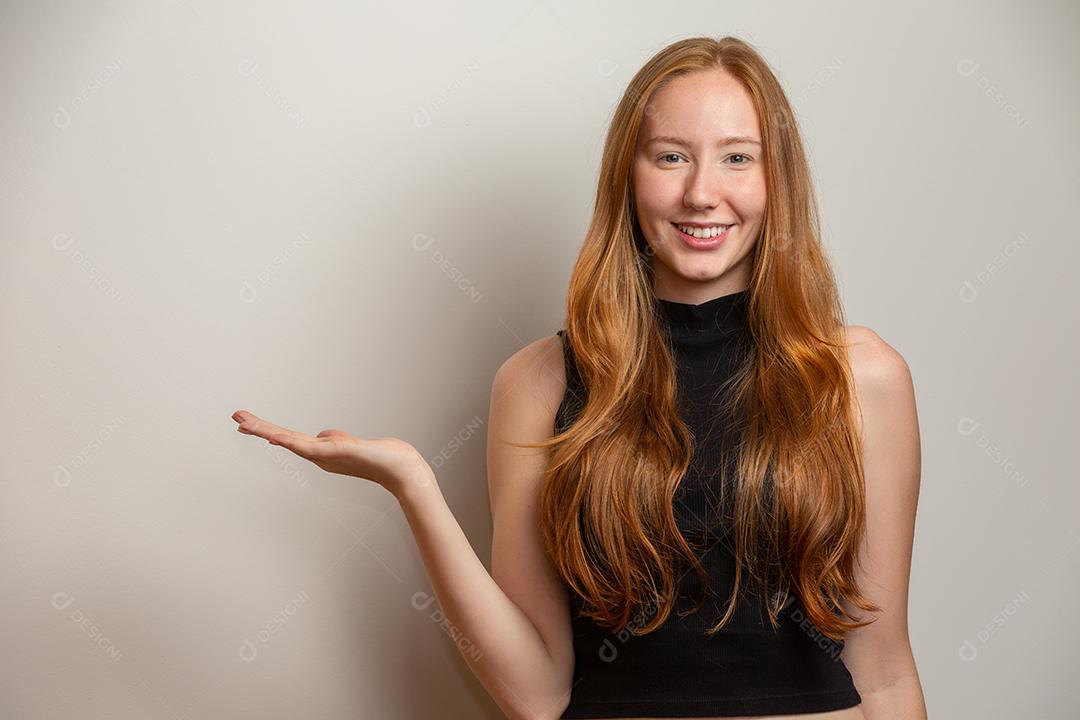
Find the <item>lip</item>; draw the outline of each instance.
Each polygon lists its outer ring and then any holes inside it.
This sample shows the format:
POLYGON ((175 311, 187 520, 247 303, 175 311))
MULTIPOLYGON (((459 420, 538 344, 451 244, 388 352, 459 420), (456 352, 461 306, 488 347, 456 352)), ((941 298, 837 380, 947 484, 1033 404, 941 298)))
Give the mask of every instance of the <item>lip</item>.
MULTIPOLYGON (((738 227, 735 224, 729 225, 725 231, 719 235, 709 238, 696 238, 681 231, 674 222, 672 224, 673 228, 684 244, 692 249, 699 250, 707 250, 715 248, 722 244, 729 236, 733 228, 738 227)), ((690 225, 696 227, 710 227, 713 225, 704 225, 685 223, 679 223, 685 225, 690 225)))

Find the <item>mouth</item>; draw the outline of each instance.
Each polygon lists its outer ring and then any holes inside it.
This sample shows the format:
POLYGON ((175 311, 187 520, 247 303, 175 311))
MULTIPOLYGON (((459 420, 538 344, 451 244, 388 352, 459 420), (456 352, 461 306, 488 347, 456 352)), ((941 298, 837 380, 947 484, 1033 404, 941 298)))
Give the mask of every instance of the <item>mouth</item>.
POLYGON ((726 225, 715 225, 707 227, 699 227, 683 225, 672 222, 672 225, 685 244, 696 249, 709 249, 715 247, 721 243, 729 236, 734 224, 726 225))

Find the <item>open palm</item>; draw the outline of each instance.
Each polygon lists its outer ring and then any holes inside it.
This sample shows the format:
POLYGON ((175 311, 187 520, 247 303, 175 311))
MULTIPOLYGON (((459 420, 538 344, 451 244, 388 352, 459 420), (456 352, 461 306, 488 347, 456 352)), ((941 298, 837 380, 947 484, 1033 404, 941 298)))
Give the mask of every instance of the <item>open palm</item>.
POLYGON ((358 477, 376 482, 396 495, 410 483, 426 483, 429 477, 430 467, 419 453, 411 444, 394 437, 367 439, 354 436, 342 430, 332 429, 323 430, 315 436, 287 429, 262 419, 245 410, 237 410, 231 417, 238 423, 237 431, 263 438, 272 444, 279 445, 308 460, 328 472, 358 477))

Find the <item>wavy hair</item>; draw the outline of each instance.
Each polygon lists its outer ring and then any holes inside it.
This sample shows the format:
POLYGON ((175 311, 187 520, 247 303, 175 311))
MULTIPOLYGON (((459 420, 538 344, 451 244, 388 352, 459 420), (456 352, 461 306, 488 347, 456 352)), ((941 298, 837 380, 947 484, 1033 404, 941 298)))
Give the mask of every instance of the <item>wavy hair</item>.
POLYGON ((565 319, 567 342, 586 390, 579 416, 562 432, 542 443, 516 443, 519 447, 550 448, 552 456, 540 490, 539 520, 546 550, 563 582, 584 599, 583 614, 605 627, 642 636, 663 624, 675 606, 679 559, 691 564, 707 589, 707 574, 674 518, 673 497, 692 460, 693 437, 677 411, 675 366, 656 313, 648 246, 635 217, 631 172, 638 135, 652 95, 674 77, 719 67, 740 80, 752 99, 761 125, 767 200, 748 290, 751 350, 732 381, 727 409, 742 431, 737 457, 733 523, 735 566, 734 588, 726 612, 708 634, 721 630, 733 614, 743 571, 765 596, 773 628, 790 592, 797 594, 810 621, 833 640, 864 624, 844 604, 875 612, 882 610, 859 592, 854 573, 865 525, 864 481, 856 423, 858 410, 844 338, 844 318, 835 281, 822 245, 810 172, 793 112, 777 78, 754 48, 740 38, 685 38, 658 51, 633 77, 616 108, 605 141, 591 222, 570 276, 565 319), (647 623, 629 622, 640 606, 655 609, 647 623))

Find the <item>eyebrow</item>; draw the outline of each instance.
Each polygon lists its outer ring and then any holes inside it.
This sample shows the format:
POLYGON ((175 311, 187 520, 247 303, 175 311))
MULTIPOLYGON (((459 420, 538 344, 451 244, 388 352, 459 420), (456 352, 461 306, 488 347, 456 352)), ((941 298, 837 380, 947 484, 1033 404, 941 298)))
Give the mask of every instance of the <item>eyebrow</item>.
MULTIPOLYGON (((756 139, 749 136, 730 136, 721 139, 717 144, 721 146, 744 143, 753 144, 761 146, 761 142, 756 139)), ((648 140, 647 145, 659 143, 664 143, 678 145, 685 147, 690 147, 690 143, 683 139, 677 137, 667 136, 656 136, 648 140)))

